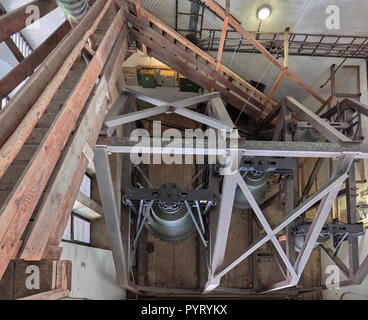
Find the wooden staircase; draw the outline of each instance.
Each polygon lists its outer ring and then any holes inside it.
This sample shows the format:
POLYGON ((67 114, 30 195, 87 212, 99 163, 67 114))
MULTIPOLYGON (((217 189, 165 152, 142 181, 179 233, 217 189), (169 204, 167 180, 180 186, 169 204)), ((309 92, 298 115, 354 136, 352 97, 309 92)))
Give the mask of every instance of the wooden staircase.
MULTIPOLYGON (((97 0, 79 25, 70 32, 38 68, 26 83, 0 113, 1 132, 0 155, 0 280, 10 260, 16 258, 29 261, 45 259, 59 259, 62 251, 59 245, 88 165, 93 162, 93 149, 107 112, 118 97, 116 82, 122 71, 121 67, 129 47, 128 28, 125 18, 126 8, 117 6, 113 0, 97 0), (80 54, 89 36, 95 32, 99 48, 94 56, 87 64, 80 54)), ((4 16, 6 22, 13 17, 19 19, 20 10, 9 16, 4 16)), ((22 66, 17 69, 18 74, 22 72, 22 66)), ((0 18, 0 27, 3 22, 0 18)))
POLYGON ((276 103, 233 72, 221 64, 217 64, 216 60, 174 30, 164 24, 144 9, 140 8, 141 19, 137 18, 135 7, 131 5, 128 20, 135 28, 131 32, 132 36, 142 45, 146 46, 149 55, 164 63, 192 80, 205 89, 211 91, 218 91, 223 99, 251 117, 255 119, 259 117, 264 118, 276 103))

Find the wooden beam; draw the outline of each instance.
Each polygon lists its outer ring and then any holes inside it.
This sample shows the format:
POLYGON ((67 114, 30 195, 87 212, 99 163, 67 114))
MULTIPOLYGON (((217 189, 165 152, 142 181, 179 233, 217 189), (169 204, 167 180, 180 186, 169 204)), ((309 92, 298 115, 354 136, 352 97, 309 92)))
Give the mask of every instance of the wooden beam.
MULTIPOLYGON (((273 64, 282 71, 284 71, 286 75, 305 90, 322 103, 326 102, 321 96, 316 93, 308 86, 299 79, 282 65, 279 62, 266 48, 249 33, 244 29, 241 26, 231 15, 229 19, 229 24, 247 40, 251 44, 261 53, 273 64)), ((211 0, 204 0, 204 1, 208 7, 217 13, 217 15, 224 19, 226 15, 224 11, 215 1, 211 0)))
MULTIPOLYGON (((26 23, 28 18, 30 17, 33 12, 27 13, 27 9, 31 6, 37 6, 40 14, 40 18, 42 17, 57 7, 56 2, 54 1, 35 0, 28 3, 19 8, 16 9, 0 17, 0 42, 4 41, 12 35, 20 31, 26 27, 26 23)), ((31 20, 32 24, 36 21, 31 20)))
MULTIPOLYGON (((59 70, 40 96, 29 112, 23 118, 14 132, 7 140, 0 150, 0 178, 1 178, 24 144, 51 101, 54 95, 68 74, 72 66, 89 37, 90 33, 86 32, 66 59, 59 70)), ((100 20, 108 9, 105 7, 100 14, 92 26, 92 30, 96 29, 100 20)), ((34 53, 36 54, 37 49, 34 53)))
POLYGON ((12 98, 4 109, 0 110, 0 145, 1 147, 18 125, 25 115, 36 101, 58 71, 73 49, 81 39, 86 32, 88 36, 92 35, 95 30, 90 28, 94 23, 101 20, 103 16, 99 14, 105 12, 113 0, 97 0, 87 13, 83 19, 76 27, 71 30, 70 34, 61 41, 57 47, 46 59, 38 69, 32 76, 12 98), (23 99, 26 95, 27 99, 23 99))
MULTIPOLYGON (((191 50, 196 54, 204 59, 214 66, 216 66, 216 60, 195 45, 177 32, 163 23, 147 11, 142 8, 140 11, 143 17, 145 17, 152 23, 179 42, 183 44, 183 45, 191 50)), ((222 71, 230 77, 241 84, 243 87, 252 92, 258 97, 266 101, 267 96, 252 86, 247 82, 228 68, 221 64, 219 68, 222 71)), ((271 105, 277 105, 277 102, 271 101, 271 105)))
POLYGON ((336 74, 335 68, 335 64, 332 64, 330 68, 331 90, 331 97, 336 96, 336 87, 335 72, 336 74))
MULTIPOLYGON (((110 70, 109 65, 115 65, 114 74, 110 74, 110 78, 106 78, 108 72, 104 72, 96 91, 83 117, 70 145, 67 150, 61 165, 58 169, 54 179, 50 184, 48 196, 43 202, 34 220, 33 226, 26 239, 24 248, 21 254, 22 259, 29 260, 39 260, 45 250, 47 243, 55 245, 59 244, 75 200, 77 196, 82 179, 88 163, 93 158, 93 148, 97 140, 98 134, 102 125, 105 115, 117 98, 117 94, 112 93, 112 88, 117 79, 117 72, 120 72, 119 64, 122 64, 122 60, 128 47, 127 38, 127 27, 125 26, 120 34, 115 46, 105 67, 105 71, 110 70), (58 201, 54 201, 58 194, 64 194, 63 200, 58 201)), ((98 50, 110 50, 106 46, 109 42, 114 43, 115 33, 121 29, 122 17, 120 12, 114 21, 98 50)), ((102 64, 105 58, 100 56, 97 50, 97 58, 102 64)), ((95 76, 97 77, 99 73, 97 70, 95 76)))
POLYGON ((57 288, 59 289, 56 289, 48 291, 34 295, 18 299, 16 300, 59 300, 65 298, 69 296, 69 290, 61 288, 57 288))
POLYGON ((330 96, 319 108, 319 109, 315 112, 318 116, 324 108, 330 103, 333 98, 333 96, 330 96))
POLYGON ((351 140, 329 124, 329 123, 325 121, 321 118, 308 109, 292 97, 288 96, 285 99, 287 105, 290 109, 304 120, 308 122, 318 131, 331 142, 351 142, 351 140))
MULTIPOLYGON (((0 211, 0 235, 2 235, 0 242, 0 275, 1 277, 10 259, 13 246, 19 241, 37 204, 53 170, 86 102, 116 40, 120 33, 123 23, 123 14, 119 12, 108 30, 93 59, 88 66, 82 76, 81 79, 72 92, 67 101, 50 128, 42 143, 31 160, 17 185, 0 211), (47 159, 47 163, 45 166, 45 159, 47 159)), ((41 229, 43 234, 46 231, 41 229)))
POLYGON ((258 121, 260 119, 267 106, 271 100, 274 94, 282 79, 285 74, 284 72, 280 72, 280 73, 273 86, 268 96, 263 108, 258 117, 258 121))
POLYGON ((226 14, 225 16, 220 39, 219 47, 217 55, 217 59, 216 64, 215 71, 218 72, 220 67, 223 50, 224 44, 226 39, 227 31, 230 15, 230 0, 226 0, 226 14))
POLYGON ((5 43, 8 47, 16 59, 17 59, 18 63, 22 62, 24 60, 24 56, 23 55, 14 42, 12 38, 11 39, 10 37, 3 41, 5 42, 5 43))
POLYGON ((103 218, 103 214, 102 207, 96 202, 92 199, 86 196, 86 195, 79 191, 77 197, 73 206, 73 211, 80 215, 89 220, 94 220, 98 219, 103 218))
POLYGON ((334 95, 338 98, 349 98, 356 99, 361 97, 361 93, 355 93, 357 94, 351 93, 337 93, 334 95))
POLYGON ((39 46, 34 50, 34 52, 22 61, 0 80, 0 99, 5 97, 9 95, 19 84, 33 74, 35 70, 57 46, 70 30, 70 25, 68 21, 66 21, 54 32, 39 46))
POLYGON ((288 28, 286 28, 284 32, 284 68, 287 69, 288 67, 289 49, 289 33, 290 29, 288 28))
MULTIPOLYGON (((139 0, 134 0, 135 4, 136 12, 137 16, 139 19, 142 18, 141 9, 141 1, 139 0)), ((142 44, 142 50, 145 55, 147 55, 147 49, 146 45, 142 44)))

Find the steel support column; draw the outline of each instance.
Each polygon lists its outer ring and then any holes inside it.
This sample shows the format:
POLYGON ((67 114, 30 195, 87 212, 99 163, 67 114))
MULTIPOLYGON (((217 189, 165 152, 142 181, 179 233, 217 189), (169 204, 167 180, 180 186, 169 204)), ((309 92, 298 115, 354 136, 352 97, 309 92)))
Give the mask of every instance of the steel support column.
MULTIPOLYGON (((346 182, 346 190, 347 212, 347 223, 357 223, 356 191, 357 192, 356 186, 355 173, 355 167, 353 163, 349 171, 349 176, 346 182)), ((349 264, 349 269, 350 277, 353 277, 359 267, 359 258, 358 237, 350 237, 348 240, 349 264)))
POLYGON ((117 204, 112 179, 107 149, 103 147, 95 147, 94 162, 96 169, 96 175, 104 216, 111 245, 118 283, 124 287, 128 286, 129 277, 127 273, 128 267, 128 258, 126 250, 127 246, 123 244, 123 239, 120 228, 120 218, 118 212, 117 204))
POLYGON ((210 272, 209 279, 204 288, 203 293, 207 293, 215 289, 219 284, 219 279, 214 280, 213 277, 216 272, 222 267, 224 260, 231 218, 236 187, 237 186, 236 179, 237 181, 236 174, 232 175, 227 175, 223 176, 223 184, 222 188, 221 199, 217 209, 211 211, 210 226, 210 272))

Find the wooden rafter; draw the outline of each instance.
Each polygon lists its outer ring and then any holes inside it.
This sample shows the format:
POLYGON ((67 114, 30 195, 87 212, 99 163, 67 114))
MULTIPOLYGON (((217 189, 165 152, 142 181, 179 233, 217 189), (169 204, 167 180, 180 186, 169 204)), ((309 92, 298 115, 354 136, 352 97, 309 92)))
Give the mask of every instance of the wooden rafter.
MULTIPOLYGON (((66 143, 93 88, 93 84, 98 80, 98 77, 121 30, 124 21, 121 10, 115 18, 113 23, 110 27, 94 57, 83 74, 78 84, 73 90, 67 101, 50 128, 42 143, 42 147, 38 148, 30 163, 6 202, 0 210, 0 276, 2 276, 11 258, 14 254, 14 250, 26 228, 28 223, 57 162, 66 143), (45 159, 47 159, 47 165, 45 165, 45 159)), ((102 8, 110 6, 112 1, 97 1, 95 5, 102 4, 102 8)), ((94 10, 90 10, 84 18, 85 19, 94 17, 94 10)), ((98 13, 102 13, 99 9, 98 13)))
POLYGON ((24 57, 22 53, 14 42, 12 38, 9 37, 9 38, 4 41, 12 53, 19 63, 23 61, 24 59, 24 57))

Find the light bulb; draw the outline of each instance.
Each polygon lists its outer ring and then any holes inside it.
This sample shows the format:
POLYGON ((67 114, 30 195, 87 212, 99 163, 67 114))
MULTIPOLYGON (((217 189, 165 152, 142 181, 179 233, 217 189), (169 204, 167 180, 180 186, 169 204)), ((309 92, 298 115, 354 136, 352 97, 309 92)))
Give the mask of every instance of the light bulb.
POLYGON ((270 7, 266 6, 265 6, 263 7, 262 7, 258 10, 257 15, 260 20, 264 20, 268 18, 271 12, 271 11, 270 7))

